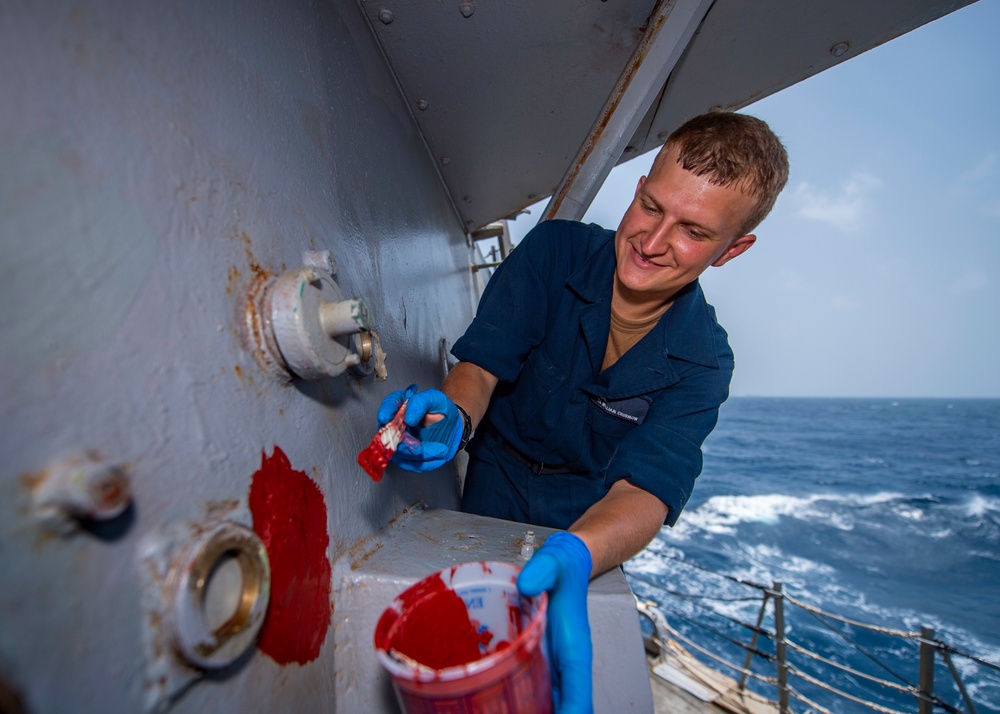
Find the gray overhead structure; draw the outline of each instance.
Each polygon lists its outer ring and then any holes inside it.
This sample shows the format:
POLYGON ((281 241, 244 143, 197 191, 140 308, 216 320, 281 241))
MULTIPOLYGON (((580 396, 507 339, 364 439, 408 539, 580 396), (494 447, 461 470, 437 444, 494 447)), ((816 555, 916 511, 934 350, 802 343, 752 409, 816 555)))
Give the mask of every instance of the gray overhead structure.
POLYGON ((609 122, 638 122, 616 158, 593 170, 606 175, 612 166, 661 145, 670 131, 689 117, 714 107, 738 109, 973 2, 966 0, 715 0, 710 6, 691 36, 678 32, 679 59, 668 53, 643 56, 642 62, 671 62, 665 83, 647 88, 648 98, 640 118, 612 115, 595 129, 595 123, 624 72, 634 70, 633 55, 655 10, 668 14, 684 9, 685 0, 658 3, 654 0, 547 0, 543 2, 460 0, 363 0, 362 6, 467 230, 512 214, 553 193, 574 170, 583 145, 601 141, 609 122))

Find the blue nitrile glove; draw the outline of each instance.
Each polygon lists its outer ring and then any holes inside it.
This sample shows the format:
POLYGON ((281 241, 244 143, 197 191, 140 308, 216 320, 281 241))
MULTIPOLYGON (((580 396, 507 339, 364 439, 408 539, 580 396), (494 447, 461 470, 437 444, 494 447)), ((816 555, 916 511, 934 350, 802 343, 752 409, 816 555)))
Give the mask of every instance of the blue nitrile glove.
POLYGON ((435 390, 417 391, 417 385, 411 385, 406 391, 398 390, 389 394, 383 401, 377 415, 380 425, 387 423, 394 416, 403 400, 409 399, 404 418, 407 431, 415 440, 403 439, 391 460, 403 469, 414 472, 426 472, 436 469, 451 460, 457 452, 464 428, 464 422, 454 403, 442 392, 435 390), (444 418, 426 427, 420 426, 426 414, 441 414, 444 418))
POLYGON ((384 426, 394 417, 402 403, 407 400, 417 392, 418 388, 416 384, 412 384, 405 390, 396 390, 387 395, 382 402, 377 413, 377 419, 380 427, 384 426))
POLYGON ((552 667, 553 700, 558 714, 589 714, 593 712, 592 682, 592 643, 587 608, 587 593, 592 564, 590 552, 582 540, 569 532, 559 532, 550 536, 524 567, 516 582, 520 593, 527 596, 535 596, 544 591, 548 592, 547 636, 552 667))

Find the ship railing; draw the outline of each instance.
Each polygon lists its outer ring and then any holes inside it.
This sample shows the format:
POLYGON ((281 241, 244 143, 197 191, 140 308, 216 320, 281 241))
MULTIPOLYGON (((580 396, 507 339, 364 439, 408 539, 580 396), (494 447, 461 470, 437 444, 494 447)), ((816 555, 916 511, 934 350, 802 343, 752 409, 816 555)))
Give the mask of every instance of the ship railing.
POLYGON ((785 592, 782 582, 774 582, 769 586, 692 566, 742 585, 757 593, 743 597, 719 597, 670 590, 639 573, 627 571, 629 578, 640 581, 662 593, 686 602, 688 614, 659 602, 644 602, 643 611, 656 611, 654 640, 660 652, 667 652, 666 639, 672 639, 737 676, 737 692, 745 691, 750 680, 761 683, 770 694, 768 701, 782 714, 792 714, 791 700, 797 700, 810 712, 829 714, 837 699, 883 714, 904 714, 908 713, 836 688, 816 673, 818 668, 828 673, 838 672, 913 697, 918 714, 930 714, 936 709, 953 714, 979 714, 952 657, 961 657, 981 667, 997 680, 993 686, 1000 686, 1000 665, 960 650, 936 637, 934 629, 924 626, 913 632, 870 624, 825 611, 785 592), (789 606, 811 616, 836 637, 896 680, 891 680, 858 670, 812 651, 791 639, 786 615, 789 606), (918 680, 913 682, 859 643, 849 632, 863 630, 900 642, 911 643, 918 648, 918 680), (687 636, 669 624, 669 619, 686 623, 747 652, 742 664, 733 662, 687 636), (702 602, 735 602, 760 600, 755 624, 719 612, 702 602), (944 700, 935 690, 935 667, 938 656, 945 666, 964 705, 964 710, 944 700), (820 695, 807 696, 794 685, 804 682, 831 697, 826 706, 813 700, 820 695), (733 624, 750 633, 749 641, 727 634, 717 622, 726 621, 731 633, 733 624), (771 677, 751 669, 756 664, 775 673, 771 677), (760 645, 762 638, 770 643, 766 649, 760 645), (764 626, 769 612, 771 627, 764 626))
POLYGON ((471 232, 470 237, 471 242, 475 249, 475 261, 470 267, 473 273, 483 270, 488 271, 487 276, 492 275, 493 270, 511 253, 512 245, 508 219, 502 219, 471 232))

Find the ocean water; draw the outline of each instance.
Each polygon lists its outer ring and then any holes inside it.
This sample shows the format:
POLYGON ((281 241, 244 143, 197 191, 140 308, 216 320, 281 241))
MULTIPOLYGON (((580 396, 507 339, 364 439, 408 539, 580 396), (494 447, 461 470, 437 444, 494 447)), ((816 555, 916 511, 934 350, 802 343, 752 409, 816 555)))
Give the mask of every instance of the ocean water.
MULTIPOLYGON (((909 633, 932 626, 937 638, 974 657, 1000 665, 1000 400, 832 399, 750 398, 733 398, 723 406, 718 427, 705 443, 705 465, 692 497, 675 529, 664 529, 650 547, 624 567, 638 597, 659 603, 671 625, 691 641, 740 666, 747 655, 725 638, 749 642, 751 632, 733 620, 753 625, 760 609, 761 592, 732 578, 767 585, 779 580, 790 597, 843 617, 909 633)), ((918 644, 818 617, 794 605, 785 605, 789 640, 826 658, 904 686, 918 682, 918 644)), ((830 668, 793 652, 788 655, 794 666, 843 691, 898 711, 916 712, 918 702, 910 695, 868 683, 864 678, 830 668)), ((951 659, 979 713, 1000 712, 1000 672, 955 654, 951 659)), ((860 704, 835 697, 793 675, 788 681, 799 692, 833 712, 871 711, 860 704)), ((967 711, 946 664, 937 657, 935 693, 958 710, 967 711)), ((752 671, 774 677, 774 665, 757 661, 752 671)), ((775 690, 755 682, 752 687, 773 699, 775 690)), ((773 629, 772 607, 768 606, 763 625, 773 629)), ((792 698, 793 711, 804 712, 810 707, 792 698)), ((774 652, 773 642, 760 640, 759 650, 774 652)))

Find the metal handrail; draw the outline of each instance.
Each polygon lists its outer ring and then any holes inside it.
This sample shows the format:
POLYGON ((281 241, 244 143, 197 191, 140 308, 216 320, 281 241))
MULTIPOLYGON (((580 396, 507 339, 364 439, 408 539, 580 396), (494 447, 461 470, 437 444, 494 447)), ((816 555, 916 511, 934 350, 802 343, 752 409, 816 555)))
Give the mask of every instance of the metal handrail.
POLYGON ((789 647, 798 653, 832 667, 848 673, 868 680, 878 684, 881 686, 894 689, 903 693, 913 693, 913 688, 910 686, 906 686, 873 676, 821 656, 805 648, 790 641, 787 641, 789 647))
MULTIPOLYGON (((800 693, 787 681, 792 677, 800 679, 839 698, 863 705, 882 714, 904 714, 893 709, 840 690, 801 670, 789 661, 789 653, 803 656, 898 692, 910 695, 917 699, 920 714, 929 714, 935 708, 956 714, 963 714, 961 710, 943 700, 934 693, 934 659, 939 652, 953 679, 969 714, 977 714, 975 706, 952 660, 951 655, 961 656, 995 671, 1000 671, 1000 665, 978 658, 936 638, 933 628, 924 627, 917 633, 872 625, 830 613, 788 595, 779 581, 767 586, 742 580, 695 565, 699 569, 761 591, 761 596, 750 598, 717 598, 702 594, 690 599, 730 601, 760 599, 761 605, 755 626, 713 611, 715 616, 728 620, 754 632, 749 643, 729 637, 705 624, 676 613, 671 614, 711 632, 746 650, 748 658, 742 667, 720 657, 663 623, 670 635, 718 663, 740 673, 737 690, 745 690, 748 677, 775 687, 779 712, 790 713, 789 698, 799 700, 820 714, 829 714, 828 710, 800 693), (825 658, 786 638, 785 607, 786 602, 811 614, 858 650, 899 680, 900 684, 867 674, 825 658), (920 651, 920 684, 909 682, 822 618, 826 618, 850 626, 917 643, 920 651), (760 660, 773 664, 777 676, 765 677, 750 670, 752 662, 760 660), (775 655, 760 651, 756 645, 760 634, 775 641, 775 655), (762 626, 768 602, 772 605, 775 627, 773 632, 762 626)), ((687 599, 686 594, 668 590, 637 574, 627 573, 632 577, 676 598, 687 599)), ((647 603, 658 610, 671 612, 659 604, 647 603)), ((710 610, 692 601, 699 609, 710 610)), ((664 644, 656 640, 662 650, 664 644)))
POLYGON ((906 714, 904 713, 863 699, 850 694, 826 684, 807 674, 791 666, 790 671, 804 680, 826 691, 833 693, 840 697, 856 703, 861 704, 881 714, 906 714))
MULTIPOLYGON (((667 631, 674 637, 694 649, 720 664, 735 671, 743 671, 739 666, 711 652, 698 644, 675 629, 667 625, 667 631)), ((768 684, 777 686, 777 679, 774 677, 768 677, 751 671, 745 673, 750 677, 768 684)), ((663 649, 664 645, 661 641, 656 640, 657 644, 663 649)))
POLYGON ((823 610, 791 597, 786 594, 785 599, 790 603, 808 612, 841 622, 856 627, 879 633, 906 639, 917 639, 921 636, 915 633, 877 626, 843 617, 823 610))

